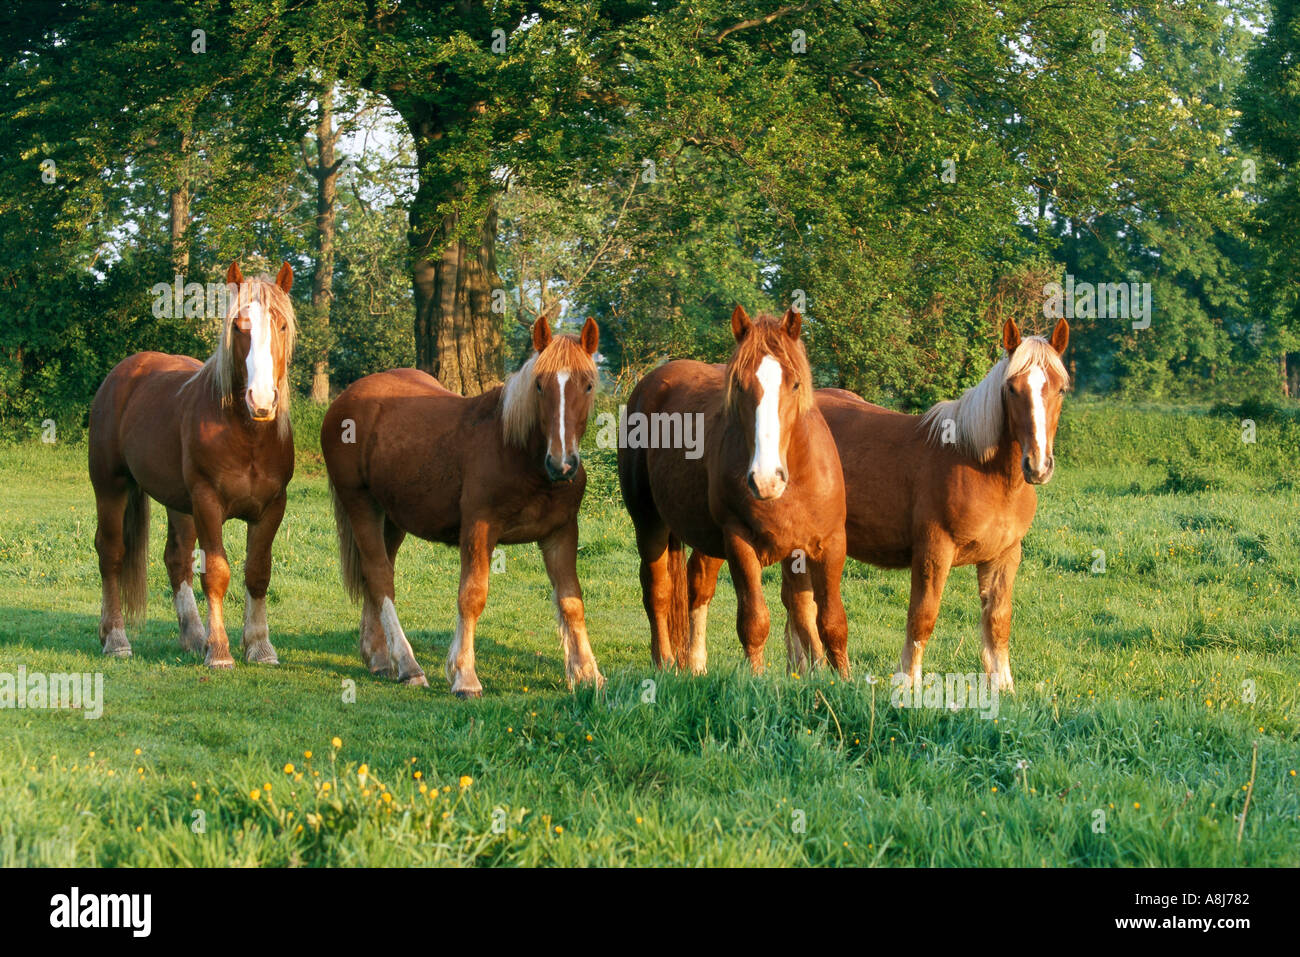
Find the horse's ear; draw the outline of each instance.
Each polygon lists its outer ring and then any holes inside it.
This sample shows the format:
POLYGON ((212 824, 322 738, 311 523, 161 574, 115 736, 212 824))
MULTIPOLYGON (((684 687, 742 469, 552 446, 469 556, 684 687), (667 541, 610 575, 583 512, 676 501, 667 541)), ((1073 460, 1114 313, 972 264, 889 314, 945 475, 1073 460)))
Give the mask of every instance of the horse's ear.
POLYGON ((1003 345, 1009 355, 1012 354, 1019 345, 1021 341, 1021 334, 1013 319, 1008 318, 1004 326, 1003 333, 1003 345))
POLYGON ((794 340, 798 340, 800 336, 802 319, 801 314, 791 307, 786 312, 783 318, 783 327, 787 335, 794 340))
POLYGON ((227 271, 226 278, 226 283, 238 285, 243 283, 244 279, 237 260, 231 263, 227 271))
POLYGON ((552 332, 549 323, 545 314, 538 316, 532 327, 532 339, 535 351, 539 353, 543 351, 549 344, 552 338, 552 332))
POLYGON ((588 316, 581 331, 580 343, 582 347, 589 355, 593 355, 597 351, 599 343, 599 330, 594 318, 588 316))
POLYGON ((751 323, 750 318, 742 306, 738 304, 734 310, 731 319, 731 325, 734 338, 738 341, 744 338, 750 327, 751 323))
POLYGON ((286 295, 290 292, 293 282, 293 272, 289 263, 285 261, 279 271, 276 278, 276 284, 286 295))
POLYGON ((1050 342, 1051 345, 1059 355, 1063 355, 1067 348, 1069 337, 1069 326, 1065 318, 1061 317, 1058 321, 1054 329, 1050 342))

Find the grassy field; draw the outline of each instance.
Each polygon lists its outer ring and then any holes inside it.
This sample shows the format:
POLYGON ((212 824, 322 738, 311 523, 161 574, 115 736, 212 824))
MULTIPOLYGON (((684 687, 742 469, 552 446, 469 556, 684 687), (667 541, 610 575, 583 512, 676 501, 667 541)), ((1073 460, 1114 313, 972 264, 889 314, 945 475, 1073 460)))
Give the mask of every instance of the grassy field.
MULTIPOLYGON (((458 702, 440 678, 454 620, 457 562, 452 550, 409 539, 398 561, 397 609, 433 687, 413 690, 370 677, 357 658, 357 611, 340 589, 324 469, 315 444, 320 412, 298 407, 299 468, 276 549, 268 617, 282 666, 211 673, 179 647, 161 556, 164 515, 155 507, 148 623, 130 634, 136 657, 109 661, 98 654, 94 506, 79 443, 0 447, 0 671, 104 672, 104 716, 91 721, 74 711, 0 710, 0 865, 682 864, 687 865, 1300 865, 1300 494, 1300 423, 1285 415, 1257 416, 1256 442, 1243 443, 1240 416, 1072 402, 1068 404, 1057 446, 1058 476, 1043 490, 1017 585, 1011 651, 1018 692, 1001 700, 999 714, 891 708, 889 682, 902 640, 909 576, 849 563, 844 586, 854 678, 743 675, 726 572, 711 617, 710 675, 695 679, 652 673, 630 530, 613 478, 612 453, 590 449, 579 561, 593 646, 609 682, 603 693, 567 691, 542 562, 534 546, 508 548, 477 636, 483 700, 458 702)), ((925 665, 937 673, 979 669, 978 605, 973 568, 954 571, 925 665)), ((242 575, 243 526, 227 525, 234 574, 242 575)), ((242 621, 242 586, 234 580, 226 620, 242 621)), ((779 610, 777 575, 768 570, 769 605, 779 610)), ((785 662, 779 634, 773 634, 768 662, 785 662)))

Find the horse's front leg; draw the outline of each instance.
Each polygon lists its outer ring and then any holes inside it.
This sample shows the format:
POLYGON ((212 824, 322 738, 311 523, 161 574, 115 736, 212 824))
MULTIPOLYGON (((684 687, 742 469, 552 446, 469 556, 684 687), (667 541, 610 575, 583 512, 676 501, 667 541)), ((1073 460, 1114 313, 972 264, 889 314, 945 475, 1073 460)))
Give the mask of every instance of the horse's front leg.
POLYGON ((982 658, 985 673, 1000 690, 1010 692, 1015 689, 1009 665, 1009 636, 1012 606, 1012 590, 1021 559, 1021 543, 1017 544, 993 561, 978 563, 977 570, 982 613, 981 622, 983 643, 982 658))
POLYGON ((802 674, 824 662, 825 650, 818 632, 817 623, 818 606, 814 594, 812 575, 807 566, 807 556, 799 555, 782 560, 782 600, 786 613, 785 637, 787 649, 787 665, 791 673, 802 674))
POLYGON ((762 589, 762 566, 752 545, 738 532, 729 529, 724 532, 724 543, 729 567, 737 595, 737 631, 753 673, 758 674, 764 670, 763 650, 769 633, 770 617, 762 589))
POLYGON ((576 558, 578 539, 578 528, 576 518, 547 538, 540 541, 539 545, 552 586, 561 643, 565 653, 565 671, 570 688, 583 683, 595 683, 597 687, 603 686, 604 678, 600 673, 588 640, 581 589, 576 570, 576 558))
POLYGON ((707 670, 707 656, 706 631, 709 606, 716 591, 717 577, 723 560, 705 555, 697 550, 693 550, 687 565, 688 602, 690 615, 690 632, 688 656, 688 664, 693 674, 705 674, 707 670))
POLYGON ((462 527, 460 542, 461 573, 458 596, 458 615, 455 635, 450 647, 446 664, 446 673, 453 693, 459 698, 476 698, 482 696, 482 687, 476 675, 474 641, 476 624, 484 609, 486 602, 492 550, 495 546, 495 535, 489 524, 482 521, 470 521, 462 527))
POLYGON ((206 656, 205 663, 212 668, 230 669, 235 665, 230 653, 223 613, 223 603, 230 578, 230 570, 223 544, 222 533, 224 510, 217 494, 210 487, 198 486, 191 490, 194 520, 200 548, 200 563, 201 583, 207 600, 208 614, 206 656))
POLYGON ((248 524, 245 569, 245 604, 242 640, 244 662, 249 663, 279 665, 278 657, 269 639, 269 630, 266 618, 266 596, 271 572, 272 556, 272 544, 285 510, 286 496, 282 491, 280 496, 267 506, 258 520, 248 524))

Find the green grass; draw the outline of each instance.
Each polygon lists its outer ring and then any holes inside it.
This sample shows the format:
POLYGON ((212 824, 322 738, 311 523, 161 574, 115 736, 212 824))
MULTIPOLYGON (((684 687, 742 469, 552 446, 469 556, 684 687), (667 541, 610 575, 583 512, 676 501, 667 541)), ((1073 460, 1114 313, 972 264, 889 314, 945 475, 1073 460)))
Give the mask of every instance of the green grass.
MULTIPOLYGON (((1017 584, 1011 653, 1019 690, 991 721, 976 713, 893 709, 887 680, 900 652, 909 577, 850 563, 845 582, 854 680, 743 675, 726 571, 711 616, 710 675, 694 679, 652 673, 631 537, 607 453, 591 449, 579 562, 593 647, 609 682, 603 693, 567 691, 543 567, 534 546, 508 548, 506 571, 495 576, 477 644, 484 699, 465 703, 450 696, 440 675, 454 620, 457 565, 453 550, 409 539, 398 561, 397 609, 434 687, 413 690, 370 677, 357 658, 357 612, 341 591, 324 473, 314 439, 320 412, 298 406, 299 468, 276 549, 268 617, 282 666, 211 673, 179 648, 161 557, 164 518, 155 507, 149 620, 130 632, 135 659, 106 661, 98 652, 94 513, 81 444, 0 447, 0 671, 103 671, 106 709, 98 721, 70 711, 0 710, 0 865, 640 864, 1117 865, 1300 865, 1300 710, 1300 495, 1294 487, 1300 425, 1284 414, 1260 419, 1254 445, 1242 444, 1239 422, 1220 412, 1128 408, 1073 401, 1057 441, 1058 475, 1042 493, 1017 584), (1236 837, 1256 744, 1257 768, 1242 839, 1236 837), (1091 574, 1094 548, 1105 550, 1105 574, 1091 574)), ((925 666, 936 673, 979 669, 978 605, 972 568, 953 574, 925 666)), ((227 542, 237 577, 242 571, 243 527, 231 522, 227 542)), ((242 621, 242 586, 234 580, 226 620, 242 621)), ((778 578, 768 574, 769 602, 779 623, 778 578)), ((768 661, 785 661, 777 628, 768 661)))

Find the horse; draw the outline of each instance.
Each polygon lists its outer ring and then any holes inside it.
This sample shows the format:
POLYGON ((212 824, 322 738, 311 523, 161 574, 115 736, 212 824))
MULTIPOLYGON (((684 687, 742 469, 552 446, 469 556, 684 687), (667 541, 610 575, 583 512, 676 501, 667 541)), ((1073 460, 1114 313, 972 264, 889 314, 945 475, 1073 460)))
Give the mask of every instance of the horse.
MULTIPOLYGON (((909 688, 921 682, 923 653, 933 630, 947 577, 952 566, 976 565, 981 606, 982 666, 993 687, 1014 692, 1009 656, 1012 591, 1022 553, 1021 543, 1035 516, 1038 486, 1048 483, 1055 472, 1054 441, 1069 376, 1061 358, 1068 346, 1069 324, 1062 317, 1049 338, 1022 336, 1013 319, 1004 324, 1002 342, 1005 352, 979 384, 965 391, 958 399, 939 402, 921 416, 901 414, 864 401, 854 393, 838 389, 818 389, 816 403, 834 435, 843 464, 847 496, 847 535, 849 556, 883 568, 911 568, 911 592, 898 683, 909 688)), ((793 629, 786 629, 791 661, 817 660, 822 651, 793 629)))
POLYGON ((430 375, 414 369, 391 370, 361 378, 333 401, 322 423, 321 440, 333 499, 344 587, 354 601, 361 599, 360 656, 371 672, 411 685, 428 686, 401 625, 394 606, 394 571, 398 549, 407 534, 460 548, 460 571, 457 625, 445 665, 452 692, 459 698, 481 697, 474 647, 476 625, 485 608, 492 555, 498 544, 538 542, 551 585, 569 685, 604 684, 587 637, 582 593, 577 574, 578 513, 587 480, 578 449, 593 405, 599 330, 589 317, 578 336, 554 335, 544 316, 532 325, 533 353, 503 385, 470 399, 449 391, 430 375))
POLYGON ((225 521, 234 517, 247 522, 243 655, 246 663, 279 664, 267 626, 265 598, 271 573, 271 546, 285 510, 286 488, 295 470, 288 375, 297 328, 290 296, 293 269, 285 262, 273 283, 268 275, 246 280, 234 261, 225 275, 230 302, 215 350, 206 361, 155 352, 138 352, 117 364, 97 390, 89 414, 89 472, 96 499, 97 525, 95 540, 102 583, 100 642, 105 656, 130 657, 124 617, 137 621, 144 615, 147 596, 147 552, 151 497, 167 508, 168 526, 164 557, 184 651, 206 652, 205 663, 213 669, 233 669, 222 606, 231 575, 221 536, 225 521), (206 633, 199 617, 191 582, 197 564, 209 610, 206 633))
POLYGON ((811 370, 800 335, 802 319, 792 308, 782 316, 750 316, 738 305, 730 318, 736 348, 726 366, 680 359, 666 363, 642 378, 629 397, 627 419, 651 422, 651 442, 630 430, 618 450, 618 475, 624 501, 634 524, 644 605, 651 628, 651 661, 658 668, 677 667, 703 674, 707 665, 705 637, 708 607, 722 560, 727 560, 738 595, 737 630, 752 672, 761 672, 770 619, 762 591, 762 568, 781 562, 782 596, 794 624, 813 640, 820 632, 835 668, 848 676, 847 621, 840 595, 840 579, 845 557, 845 491, 839 458, 830 429, 813 403, 811 370), (671 429, 693 415, 707 437, 706 449, 694 457, 673 445, 671 429), (695 550, 688 565, 684 557, 687 544, 695 550))

